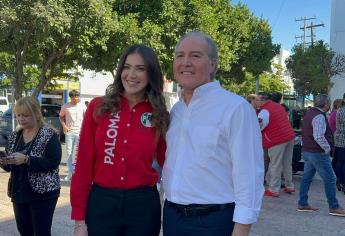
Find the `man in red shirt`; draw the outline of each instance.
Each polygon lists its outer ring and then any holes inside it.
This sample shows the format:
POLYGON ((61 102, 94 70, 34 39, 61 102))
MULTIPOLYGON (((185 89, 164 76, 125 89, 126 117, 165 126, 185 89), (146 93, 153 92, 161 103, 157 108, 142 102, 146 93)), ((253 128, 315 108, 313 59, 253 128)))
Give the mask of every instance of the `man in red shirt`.
POLYGON ((287 116, 285 109, 281 105, 270 100, 270 95, 264 91, 258 94, 261 101, 260 107, 261 109, 258 116, 262 121, 261 126, 263 145, 264 149, 268 149, 268 154, 270 161, 268 170, 266 174, 266 180, 268 187, 265 192, 265 196, 269 196, 278 197, 279 195, 281 183, 281 175, 283 171, 285 179, 285 187, 283 191, 287 193, 295 192, 294 185, 292 181, 292 166, 293 142, 295 135, 287 116))

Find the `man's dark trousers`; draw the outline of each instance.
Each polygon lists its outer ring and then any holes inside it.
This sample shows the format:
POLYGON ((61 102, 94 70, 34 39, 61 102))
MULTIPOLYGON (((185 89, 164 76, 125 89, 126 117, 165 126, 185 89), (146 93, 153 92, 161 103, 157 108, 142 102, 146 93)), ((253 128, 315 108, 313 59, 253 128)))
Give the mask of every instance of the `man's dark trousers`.
POLYGON ((164 205, 163 212, 163 236, 179 236, 183 235, 190 236, 228 236, 232 234, 234 224, 233 220, 234 206, 224 209, 217 211, 212 212, 206 215, 189 215, 187 216, 172 206, 166 201, 164 205))

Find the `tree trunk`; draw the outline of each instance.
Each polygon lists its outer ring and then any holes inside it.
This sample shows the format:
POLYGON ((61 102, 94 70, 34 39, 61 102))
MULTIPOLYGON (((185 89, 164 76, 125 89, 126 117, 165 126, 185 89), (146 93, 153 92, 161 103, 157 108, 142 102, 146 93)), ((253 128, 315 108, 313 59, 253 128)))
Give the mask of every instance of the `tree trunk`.
POLYGON ((48 55, 43 65, 42 64, 41 73, 39 79, 39 83, 37 87, 34 90, 32 94, 33 97, 38 97, 39 94, 47 84, 53 77, 56 66, 60 63, 64 56, 71 42, 71 40, 67 38, 63 46, 63 47, 56 52, 51 54, 52 55, 48 55))
POLYGON ((14 89, 14 96, 15 100, 17 100, 22 97, 23 87, 23 63, 24 65, 22 52, 21 50, 17 50, 16 53, 16 64, 14 81, 13 85, 14 89))
POLYGON ((15 53, 16 64, 15 67, 15 76, 13 85, 14 89, 14 96, 15 100, 17 100, 22 97, 24 80, 23 82, 24 76, 23 71, 24 63, 28 47, 30 37, 32 32, 32 28, 29 28, 26 33, 25 38, 22 45, 13 45, 15 53))

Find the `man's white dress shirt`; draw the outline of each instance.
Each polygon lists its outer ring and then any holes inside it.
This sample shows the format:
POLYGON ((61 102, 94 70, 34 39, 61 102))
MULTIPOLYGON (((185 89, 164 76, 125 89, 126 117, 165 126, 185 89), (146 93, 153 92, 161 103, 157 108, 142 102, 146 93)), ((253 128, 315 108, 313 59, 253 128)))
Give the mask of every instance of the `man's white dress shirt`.
MULTIPOLYGON (((326 130, 327 126, 327 122, 328 122, 323 114, 318 114, 320 115, 316 115, 312 120, 313 134, 314 139, 319 146, 324 150, 326 154, 330 154, 331 150, 331 146, 330 145, 325 137, 326 130)), ((318 109, 322 112, 325 112, 320 109, 318 109)))
POLYGON ((167 146, 166 159, 163 170, 163 183, 168 201, 180 204, 222 204, 232 202, 236 203, 233 221, 244 224, 256 223, 260 209, 264 190, 263 183, 264 169, 261 133, 255 112, 247 101, 241 97, 221 88, 219 82, 215 81, 203 85, 194 90, 193 96, 188 107, 182 99, 173 106, 171 113, 171 123, 167 135, 167 146))

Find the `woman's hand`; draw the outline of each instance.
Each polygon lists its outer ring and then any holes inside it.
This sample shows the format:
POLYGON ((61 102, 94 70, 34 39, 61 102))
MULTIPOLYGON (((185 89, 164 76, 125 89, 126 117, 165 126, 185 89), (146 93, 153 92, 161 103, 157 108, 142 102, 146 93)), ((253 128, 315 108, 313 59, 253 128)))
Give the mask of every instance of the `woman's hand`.
POLYGON ((0 165, 5 166, 3 165, 7 165, 7 161, 5 155, 4 157, 0 157, 0 165))
POLYGON ((75 221, 75 223, 73 235, 76 236, 88 236, 87 227, 86 223, 84 222, 86 221, 75 221))
POLYGON ((28 156, 25 155, 21 153, 17 152, 10 154, 6 159, 6 164, 10 164, 19 165, 27 163, 29 159, 28 156))

